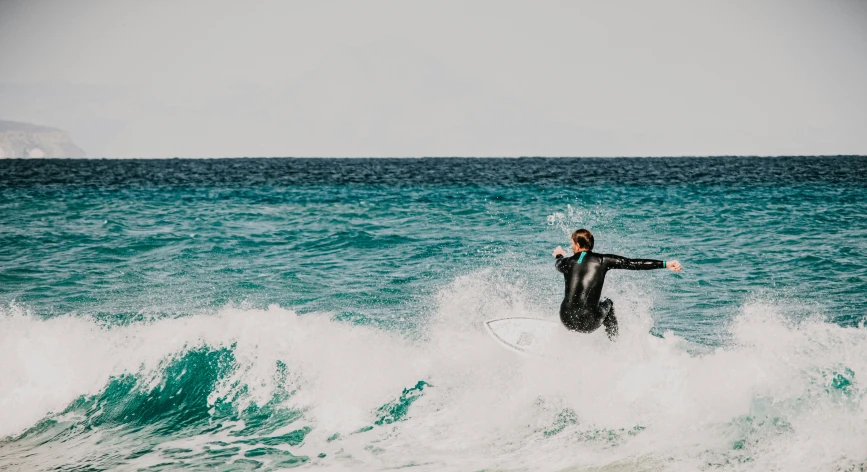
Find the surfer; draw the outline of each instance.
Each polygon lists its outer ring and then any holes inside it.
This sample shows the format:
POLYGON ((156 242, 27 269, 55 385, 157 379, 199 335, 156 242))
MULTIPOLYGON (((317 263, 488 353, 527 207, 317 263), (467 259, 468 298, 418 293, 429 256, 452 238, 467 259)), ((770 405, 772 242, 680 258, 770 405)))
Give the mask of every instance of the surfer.
POLYGON ((682 267, 678 261, 666 261, 646 259, 630 259, 614 255, 593 253, 594 238, 590 230, 580 229, 572 234, 571 238, 574 255, 566 258, 564 249, 558 246, 553 253, 556 269, 565 275, 565 296, 560 309, 561 321, 568 329, 581 332, 593 332, 603 324, 610 340, 617 336, 618 326, 614 311, 613 302, 607 298, 600 301, 602 289, 607 271, 611 269, 646 270, 667 268, 675 272, 680 272, 682 267))

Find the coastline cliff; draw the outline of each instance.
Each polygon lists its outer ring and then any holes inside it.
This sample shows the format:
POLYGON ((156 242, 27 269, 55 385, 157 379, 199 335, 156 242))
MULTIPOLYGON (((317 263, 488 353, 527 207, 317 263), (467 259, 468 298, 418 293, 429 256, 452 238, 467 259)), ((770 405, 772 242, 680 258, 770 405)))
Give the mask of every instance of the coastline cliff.
POLYGON ((0 120, 0 158, 24 158, 65 157, 70 158, 85 157, 85 151, 78 147, 71 139, 67 132, 60 129, 20 122, 0 120))

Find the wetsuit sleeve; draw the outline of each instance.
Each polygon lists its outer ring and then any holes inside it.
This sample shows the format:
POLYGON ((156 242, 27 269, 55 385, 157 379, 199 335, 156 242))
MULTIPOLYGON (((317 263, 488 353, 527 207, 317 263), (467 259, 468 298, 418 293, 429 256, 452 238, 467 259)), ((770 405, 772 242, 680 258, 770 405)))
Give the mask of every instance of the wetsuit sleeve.
POLYGON ((554 263, 555 267, 559 272, 564 273, 568 270, 568 258, 561 256, 557 256, 554 263))
POLYGON ((603 265, 608 269, 644 270, 662 269, 665 268, 665 262, 660 260, 644 259, 631 259, 615 255, 602 255, 603 261, 603 265))

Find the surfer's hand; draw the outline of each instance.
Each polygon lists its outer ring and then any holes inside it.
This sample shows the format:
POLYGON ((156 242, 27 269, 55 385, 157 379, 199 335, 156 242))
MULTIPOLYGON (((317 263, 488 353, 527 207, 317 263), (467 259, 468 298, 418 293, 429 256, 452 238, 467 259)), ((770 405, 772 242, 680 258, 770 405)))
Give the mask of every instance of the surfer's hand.
POLYGON ((672 261, 667 261, 667 263, 666 268, 674 272, 679 272, 683 269, 681 265, 678 261, 674 260, 672 261))
POLYGON ((559 247, 556 247, 552 254, 555 258, 559 256, 565 256, 565 252, 562 247, 558 246, 559 247))

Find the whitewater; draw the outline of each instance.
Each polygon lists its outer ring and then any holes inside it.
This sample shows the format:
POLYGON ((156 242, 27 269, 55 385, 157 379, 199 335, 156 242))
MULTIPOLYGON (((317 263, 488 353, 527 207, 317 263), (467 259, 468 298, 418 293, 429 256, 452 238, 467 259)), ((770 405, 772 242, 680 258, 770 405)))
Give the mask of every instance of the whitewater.
POLYGON ((0 470, 278 470, 286 468, 347 469, 618 471, 770 470, 861 471, 867 467, 867 330, 864 325, 867 266, 861 256, 867 247, 867 158, 694 158, 598 160, 405 160, 11 161, 0 166, 0 470), (616 302, 621 332, 614 344, 600 331, 590 335, 566 333, 551 348, 558 360, 515 355, 494 343, 482 325, 488 319, 511 316, 556 319, 562 284, 549 252, 579 226, 593 229, 604 252, 682 260, 684 273, 612 273, 604 292, 616 302))

